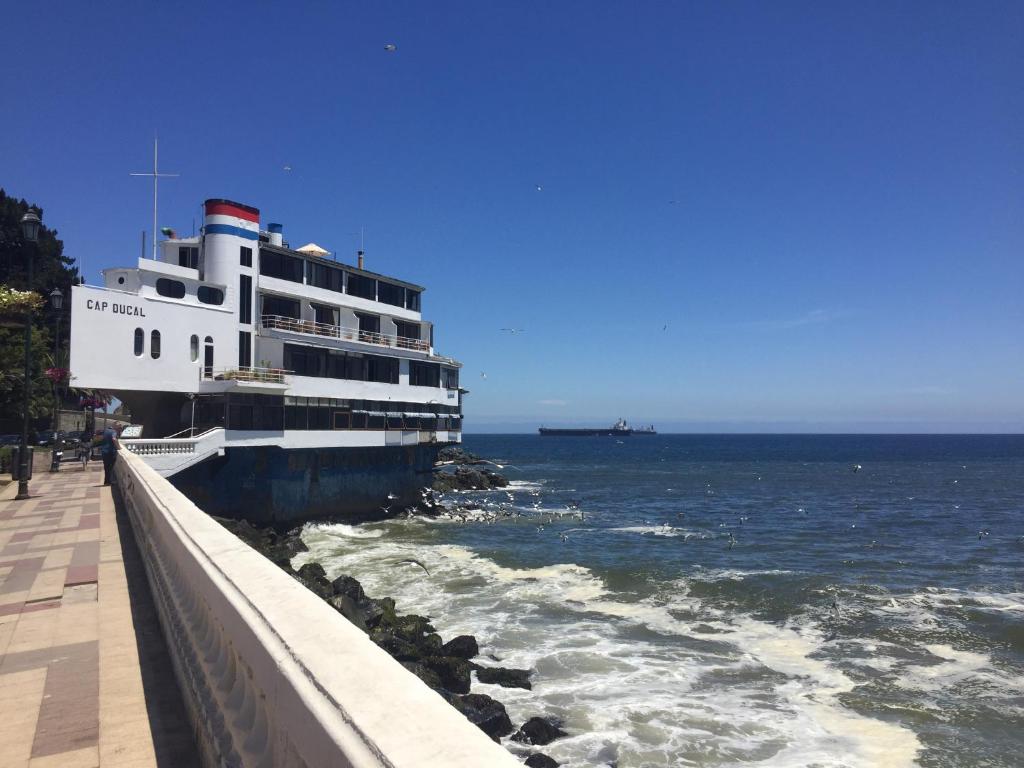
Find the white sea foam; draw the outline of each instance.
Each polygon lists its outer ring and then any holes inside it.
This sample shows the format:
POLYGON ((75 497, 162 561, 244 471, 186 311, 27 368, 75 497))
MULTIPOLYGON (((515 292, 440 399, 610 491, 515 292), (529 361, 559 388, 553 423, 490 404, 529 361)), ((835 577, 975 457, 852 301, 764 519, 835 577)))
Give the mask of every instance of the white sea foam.
POLYGON ((515 723, 537 714, 561 716, 570 735, 545 747, 545 751, 568 768, 598 765, 617 760, 622 765, 727 765, 750 762, 773 766, 842 765, 852 768, 912 765, 920 744, 910 730, 852 712, 837 697, 855 687, 851 678, 815 655, 825 642, 819 633, 800 627, 784 627, 712 608, 691 595, 685 578, 647 599, 620 599, 590 569, 567 563, 531 568, 507 568, 460 546, 414 543, 392 536, 357 542, 345 532, 326 526, 307 529, 304 537, 311 551, 296 558, 296 565, 308 559, 320 561, 331 577, 344 572, 359 578, 368 594, 395 596, 399 610, 429 615, 444 637, 473 633, 481 644, 483 664, 493 653, 503 666, 535 669, 533 691, 479 685, 475 688, 503 701, 515 723), (393 562, 412 555, 431 570, 428 578, 416 569, 393 568, 393 562))
POLYGON ((681 536, 686 537, 700 536, 699 532, 675 527, 667 525, 651 525, 629 526, 604 529, 610 532, 629 533, 634 533, 644 535, 649 535, 673 537, 681 536))

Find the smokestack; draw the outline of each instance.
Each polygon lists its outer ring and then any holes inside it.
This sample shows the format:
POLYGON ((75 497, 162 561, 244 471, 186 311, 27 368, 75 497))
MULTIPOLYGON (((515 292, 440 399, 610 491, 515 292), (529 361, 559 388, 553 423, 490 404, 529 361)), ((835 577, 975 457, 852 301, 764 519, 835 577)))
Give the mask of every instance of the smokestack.
POLYGON ((364 250, 357 250, 357 266, 360 270, 364 269, 364 250))
POLYGON ((281 224, 273 223, 268 223, 267 228, 269 236, 269 244, 281 247, 283 244, 283 228, 281 224))

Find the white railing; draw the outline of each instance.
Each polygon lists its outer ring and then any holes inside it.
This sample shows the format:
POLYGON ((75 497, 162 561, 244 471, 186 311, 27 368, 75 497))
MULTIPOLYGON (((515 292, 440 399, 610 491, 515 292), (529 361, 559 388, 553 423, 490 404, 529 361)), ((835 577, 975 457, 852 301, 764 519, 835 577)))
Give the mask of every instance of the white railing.
POLYGON ((423 340, 382 334, 334 325, 276 315, 263 315, 261 319, 263 328, 280 330, 296 333, 326 337, 396 348, 401 348, 429 352, 431 347, 428 342, 423 340))
POLYGON ((285 369, 257 367, 208 367, 204 366, 199 369, 200 380, 252 382, 256 383, 287 384, 286 376, 293 372, 285 369))
POLYGON ((195 732, 203 765, 248 768, 327 768, 334 765, 361 768, 513 768, 520 763, 322 600, 205 514, 136 455, 123 450, 115 468, 118 489, 132 524, 180 690, 195 732))
POLYGON ((124 447, 130 452, 140 456, 148 456, 190 454, 194 453, 197 440, 188 438, 180 438, 178 439, 166 439, 150 440, 134 439, 130 440, 126 439, 121 441, 124 447))

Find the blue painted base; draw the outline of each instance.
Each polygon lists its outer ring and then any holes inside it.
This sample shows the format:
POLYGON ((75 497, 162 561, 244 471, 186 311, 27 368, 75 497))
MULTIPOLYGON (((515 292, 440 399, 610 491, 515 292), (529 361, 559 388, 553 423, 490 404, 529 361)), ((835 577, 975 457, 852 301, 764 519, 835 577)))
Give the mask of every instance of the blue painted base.
POLYGON ((213 515, 246 520, 254 524, 285 527, 319 519, 349 519, 355 521, 388 517, 397 509, 415 504, 421 500, 421 491, 431 485, 433 464, 442 445, 423 444, 415 446, 311 449, 285 449, 270 446, 225 448, 225 456, 213 457, 168 479, 201 509, 213 515))

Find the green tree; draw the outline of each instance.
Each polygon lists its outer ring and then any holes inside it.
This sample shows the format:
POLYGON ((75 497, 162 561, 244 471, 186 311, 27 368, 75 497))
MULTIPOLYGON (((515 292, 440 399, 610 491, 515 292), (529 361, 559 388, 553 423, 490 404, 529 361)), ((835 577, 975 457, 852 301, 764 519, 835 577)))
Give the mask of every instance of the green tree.
MULTIPOLYGON (((45 375, 45 369, 53 365, 54 336, 57 314, 50 306, 49 295, 55 287, 64 294, 64 305, 61 311, 61 358, 66 359, 70 333, 71 286, 78 282, 78 272, 73 259, 63 254, 63 243, 57 236, 57 231, 46 226, 45 218, 35 247, 24 242, 20 224, 21 217, 33 206, 43 216, 41 209, 23 200, 11 197, 0 187, 0 284, 20 290, 34 290, 44 298, 44 308, 32 314, 32 401, 29 414, 35 419, 47 417, 53 408, 53 384, 45 375), (33 259, 33 285, 28 285, 28 257, 33 259)), ((7 432, 20 432, 24 378, 23 317, 0 317, 4 322, 0 332, 0 430, 7 432)))

